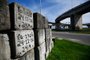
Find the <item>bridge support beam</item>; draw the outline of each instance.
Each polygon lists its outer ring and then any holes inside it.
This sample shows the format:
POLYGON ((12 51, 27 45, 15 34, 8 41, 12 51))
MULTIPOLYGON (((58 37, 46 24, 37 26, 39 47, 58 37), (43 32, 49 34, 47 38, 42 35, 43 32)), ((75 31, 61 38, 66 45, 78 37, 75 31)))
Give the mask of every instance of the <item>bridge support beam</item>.
POLYGON ((78 30, 82 29, 82 15, 72 15, 71 18, 71 30, 78 30))

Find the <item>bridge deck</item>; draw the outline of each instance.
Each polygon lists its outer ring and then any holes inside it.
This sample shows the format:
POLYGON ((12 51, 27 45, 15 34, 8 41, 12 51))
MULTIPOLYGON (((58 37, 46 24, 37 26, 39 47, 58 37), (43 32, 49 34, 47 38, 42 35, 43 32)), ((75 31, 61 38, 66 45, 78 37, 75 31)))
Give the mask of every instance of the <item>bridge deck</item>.
POLYGON ((70 10, 64 13, 57 18, 56 19, 55 21, 58 22, 66 18, 72 16, 70 15, 80 14, 81 14, 81 15, 85 13, 90 12, 90 1, 88 1, 80 5, 75 7, 76 8, 73 8, 70 10))

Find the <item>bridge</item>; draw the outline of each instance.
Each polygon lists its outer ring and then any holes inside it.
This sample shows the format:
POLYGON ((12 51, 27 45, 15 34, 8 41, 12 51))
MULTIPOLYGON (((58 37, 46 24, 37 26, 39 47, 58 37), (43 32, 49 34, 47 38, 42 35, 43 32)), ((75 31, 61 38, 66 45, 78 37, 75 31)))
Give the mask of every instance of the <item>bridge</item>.
MULTIPOLYGON (((69 28, 70 30, 70 24, 61 23, 57 23, 59 24, 59 29, 63 30, 62 29, 61 27, 63 27, 64 30, 66 26, 68 30, 69 28)), ((52 29, 52 26, 56 26, 57 24, 53 22, 48 22, 50 25, 52 29)), ((82 24, 82 26, 87 26, 87 28, 90 28, 90 23, 84 23, 86 24, 82 24)))
POLYGON ((70 26, 71 30, 78 30, 82 29, 82 15, 86 13, 90 12, 90 1, 88 1, 80 5, 75 7, 76 8, 73 8, 70 10, 64 13, 58 17, 57 17, 55 21, 56 25, 56 29, 59 29, 60 24, 60 20, 61 21, 66 18, 70 17, 70 22, 71 20, 70 26))

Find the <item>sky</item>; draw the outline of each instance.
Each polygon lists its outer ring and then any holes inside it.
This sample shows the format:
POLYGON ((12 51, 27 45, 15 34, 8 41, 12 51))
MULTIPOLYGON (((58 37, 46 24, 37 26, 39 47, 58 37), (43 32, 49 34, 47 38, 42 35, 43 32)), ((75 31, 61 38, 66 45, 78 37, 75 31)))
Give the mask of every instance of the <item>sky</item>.
MULTIPOLYGON (((55 22, 55 19, 62 14, 70 9, 75 7, 76 6, 77 6, 87 1, 87 0, 8 0, 9 3, 13 2, 17 2, 29 9, 33 12, 39 12, 39 14, 41 10, 41 14, 45 16, 48 20, 48 21, 53 22, 55 22), (40 1, 41 1, 41 5, 40 6, 40 1)), ((83 15, 83 23, 89 23, 89 18, 90 20, 89 16, 90 18, 90 13, 87 13, 83 15)), ((63 20, 62 23, 70 23, 70 18, 66 18, 68 19, 63 20)))

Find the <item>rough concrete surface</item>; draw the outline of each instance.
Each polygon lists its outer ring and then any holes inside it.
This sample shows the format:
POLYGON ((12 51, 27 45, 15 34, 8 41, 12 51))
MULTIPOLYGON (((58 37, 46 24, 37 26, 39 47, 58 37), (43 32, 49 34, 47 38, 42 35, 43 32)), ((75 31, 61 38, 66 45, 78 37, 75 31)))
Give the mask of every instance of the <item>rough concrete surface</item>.
POLYGON ((0 30, 9 30, 10 28, 10 23, 9 14, 9 10, 7 2, 7 0, 0 0, 0 30))
POLYGON ((33 30, 19 30, 17 31, 13 31, 9 33, 10 41, 11 50, 12 58, 17 58, 24 55, 25 53, 33 48, 34 48, 34 34, 33 30))
POLYGON ((35 60, 45 60, 46 59, 45 56, 46 51, 45 42, 43 43, 39 46, 36 48, 35 49, 35 60))
POLYGON ((50 50, 50 48, 52 40, 52 33, 51 29, 45 29, 45 34, 46 32, 45 37, 46 47, 46 51, 50 50))
POLYGON ((34 30, 35 36, 35 46, 38 46, 44 42, 45 42, 45 29, 36 29, 34 30))
POLYGON ((10 16, 11 20, 10 18, 12 26, 10 27, 13 29, 19 29, 17 30, 22 29, 24 30, 31 29, 33 28, 33 14, 29 9, 25 8, 21 5, 17 3, 12 3, 9 5, 10 9, 10 16))
POLYGON ((44 16, 42 16, 42 15, 38 13, 34 13, 33 15, 34 19, 34 28, 37 29, 44 29, 45 27, 44 19, 45 20, 44 16))
POLYGON ((10 60, 10 56, 11 56, 10 52, 9 39, 7 35, 8 34, 0 34, 0 60, 10 60))

